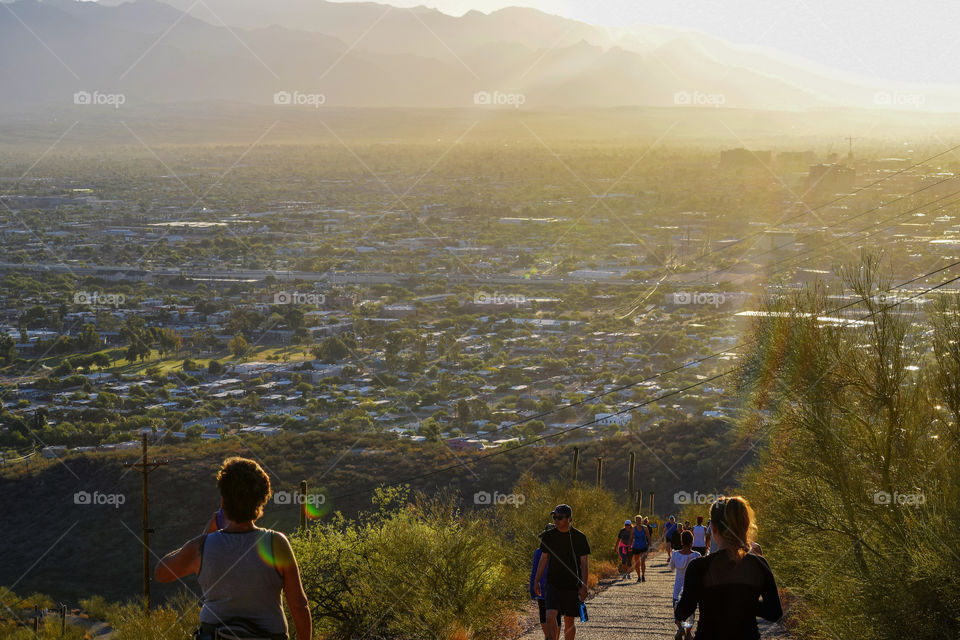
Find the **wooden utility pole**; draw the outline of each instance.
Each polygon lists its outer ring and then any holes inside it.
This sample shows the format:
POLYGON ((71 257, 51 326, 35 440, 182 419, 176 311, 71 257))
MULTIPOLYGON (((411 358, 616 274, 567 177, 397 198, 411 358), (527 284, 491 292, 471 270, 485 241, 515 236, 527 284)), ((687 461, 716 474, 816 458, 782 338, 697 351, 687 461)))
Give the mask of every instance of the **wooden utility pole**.
POLYGON ((123 466, 136 468, 142 474, 142 534, 143 556, 143 583, 145 610, 149 613, 150 605, 150 556, 149 537, 153 530, 149 528, 148 489, 148 477, 150 472, 161 466, 167 465, 169 461, 148 461, 147 455, 148 439, 147 434, 142 435, 142 461, 135 463, 127 463, 123 466))
POLYGON ((635 485, 635 471, 636 453, 631 451, 630 454, 630 459, 628 471, 628 490, 627 494, 629 500, 634 495, 635 485))
POLYGON ((580 455, 580 451, 579 447, 574 447, 571 475, 572 481, 574 483, 576 483, 578 478, 578 468, 580 455))
POLYGON ((306 525, 307 492, 307 481, 303 480, 300 484, 299 499, 298 503, 300 508, 299 523, 299 528, 301 531, 305 529, 306 525))
POLYGON ((603 461, 602 455, 596 458, 597 465, 596 474, 596 484, 597 488, 602 488, 603 461))

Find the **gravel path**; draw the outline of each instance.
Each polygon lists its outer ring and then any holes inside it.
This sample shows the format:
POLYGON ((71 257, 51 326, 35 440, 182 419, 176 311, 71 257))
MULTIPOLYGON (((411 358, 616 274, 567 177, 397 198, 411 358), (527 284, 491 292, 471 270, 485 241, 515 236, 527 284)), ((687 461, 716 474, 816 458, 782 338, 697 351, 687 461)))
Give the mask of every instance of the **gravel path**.
MULTIPOLYGON (((645 583, 637 583, 635 571, 631 580, 621 580, 603 581, 600 586, 606 588, 587 601, 589 621, 584 623, 577 622, 577 640, 672 640, 677 629, 673 621, 672 597, 674 574, 668 568, 666 553, 658 553, 653 559, 648 558, 645 583)), ((791 640, 782 626, 761 623, 761 635, 766 640, 791 640)), ((544 640, 538 624, 535 629, 517 640, 544 640)))
MULTIPOLYGON (((647 561, 646 582, 636 583, 636 572, 632 573, 633 579, 605 581, 600 585, 608 584, 607 588, 587 601, 589 621, 584 623, 577 622, 577 640, 672 640, 676 631, 673 621, 672 594, 674 575, 668 568, 666 554, 660 553, 647 561)), ((543 635, 538 626, 536 630, 522 636, 520 640, 543 640, 543 635)))

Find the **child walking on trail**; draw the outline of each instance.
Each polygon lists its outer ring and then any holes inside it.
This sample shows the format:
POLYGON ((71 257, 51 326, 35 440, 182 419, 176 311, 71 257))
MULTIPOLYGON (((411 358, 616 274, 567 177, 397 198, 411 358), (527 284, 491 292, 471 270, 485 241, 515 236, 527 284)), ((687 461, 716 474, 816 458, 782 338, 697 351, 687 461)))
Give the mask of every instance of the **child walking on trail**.
MULTIPOLYGON (((692 560, 702 557, 700 553, 692 550, 694 537, 692 531, 682 531, 681 536, 682 549, 672 552, 669 563, 670 569, 676 572, 673 594, 673 606, 676 608, 681 596, 687 566, 692 560)), ((688 618, 678 623, 677 639, 684 637, 689 640, 692 636, 692 631, 695 620, 695 613, 688 618)))
POLYGON ((630 576, 632 549, 634 530, 631 520, 626 520, 623 527, 618 534, 616 547, 616 551, 620 559, 620 563, 619 570, 621 579, 628 579, 630 576))

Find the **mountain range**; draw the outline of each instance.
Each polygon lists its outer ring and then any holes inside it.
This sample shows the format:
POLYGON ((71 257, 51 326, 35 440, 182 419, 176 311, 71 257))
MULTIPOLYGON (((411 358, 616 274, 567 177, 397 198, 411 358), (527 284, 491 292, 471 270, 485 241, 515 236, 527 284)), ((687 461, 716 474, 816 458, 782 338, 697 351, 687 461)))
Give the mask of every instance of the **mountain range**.
POLYGON ((118 108, 135 104, 205 103, 216 101, 300 107, 575 108, 634 106, 682 106, 776 110, 801 110, 830 107, 960 109, 960 91, 918 92, 909 88, 886 86, 802 63, 771 52, 741 47, 700 33, 655 26, 636 26, 618 29, 595 26, 525 8, 509 8, 485 14, 473 10, 457 18, 428 8, 402 9, 374 3, 333 3, 320 0, 151 0, 88 2, 72 0, 17 0, 0 9, 0 54, 9 62, 0 69, 1 111, 24 111, 46 104, 118 108))

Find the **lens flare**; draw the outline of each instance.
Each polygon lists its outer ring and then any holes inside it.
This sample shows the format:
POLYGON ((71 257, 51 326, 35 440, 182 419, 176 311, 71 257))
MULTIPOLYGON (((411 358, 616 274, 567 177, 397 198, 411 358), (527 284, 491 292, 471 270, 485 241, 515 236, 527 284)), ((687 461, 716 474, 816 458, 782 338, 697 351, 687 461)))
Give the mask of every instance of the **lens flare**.
POLYGON ((257 542, 257 552, 262 562, 274 567, 279 570, 293 565, 293 558, 283 552, 282 542, 275 544, 273 542, 273 537, 268 531, 264 531, 259 534, 257 542), (276 546, 278 553, 273 552, 276 546))
POLYGON ((324 502, 319 504, 313 501, 309 501, 303 508, 308 519, 315 520, 321 518, 326 515, 331 511, 329 506, 324 502))

